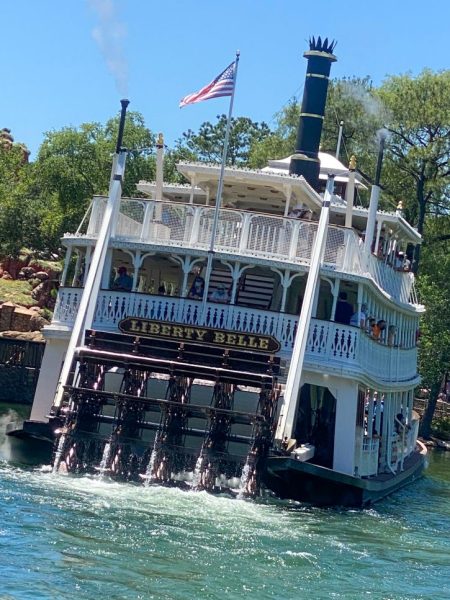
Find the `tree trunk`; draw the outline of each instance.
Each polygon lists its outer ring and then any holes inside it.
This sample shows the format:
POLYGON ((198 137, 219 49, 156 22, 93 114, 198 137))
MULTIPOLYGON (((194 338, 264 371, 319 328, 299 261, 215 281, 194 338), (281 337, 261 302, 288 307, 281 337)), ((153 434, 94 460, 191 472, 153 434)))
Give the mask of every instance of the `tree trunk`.
MULTIPOLYGON (((425 181, 423 175, 419 180, 417 184, 416 193, 418 208, 418 214, 417 231, 422 235, 423 233, 425 220, 426 210, 426 201, 424 193, 424 187, 425 181)), ((421 248, 420 244, 416 244, 414 252, 414 258, 412 268, 413 273, 417 275, 419 268, 420 256, 421 248)))
POLYGON ((429 439, 431 434, 431 427, 435 409, 437 404, 438 397, 441 387, 441 382, 437 380, 431 387, 427 407, 423 416, 420 423, 419 432, 420 436, 426 439, 429 439))

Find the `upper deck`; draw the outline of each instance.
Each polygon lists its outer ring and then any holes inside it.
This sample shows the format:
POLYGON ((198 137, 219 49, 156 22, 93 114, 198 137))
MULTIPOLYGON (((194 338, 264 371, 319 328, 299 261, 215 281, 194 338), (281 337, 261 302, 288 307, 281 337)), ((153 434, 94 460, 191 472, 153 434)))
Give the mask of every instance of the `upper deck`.
MULTIPOLYGON (((316 222, 245 210, 224 208, 219 210, 219 216, 214 255, 224 258, 241 258, 250 263, 275 267, 285 267, 299 271, 308 269, 317 229, 316 222)), ((119 218, 112 231, 111 246, 118 248, 133 248, 148 252, 154 250, 169 253, 205 255, 209 247, 214 216, 214 207, 185 203, 138 199, 121 199, 119 218)), ((387 298, 402 304, 417 304, 413 273, 396 270, 389 260, 372 255, 364 256, 362 239, 355 229, 330 224, 328 231, 322 270, 344 275, 346 279, 369 280, 387 298)), ((86 233, 65 234, 64 239, 65 246, 89 245, 98 236, 106 204, 106 197, 94 197, 86 233)))

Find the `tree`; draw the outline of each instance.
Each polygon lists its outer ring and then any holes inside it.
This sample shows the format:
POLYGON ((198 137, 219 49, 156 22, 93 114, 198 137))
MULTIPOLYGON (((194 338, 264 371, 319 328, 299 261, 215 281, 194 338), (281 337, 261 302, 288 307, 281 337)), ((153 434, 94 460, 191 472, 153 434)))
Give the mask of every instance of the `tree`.
POLYGON ((432 421, 443 378, 450 367, 450 307, 449 303, 450 291, 450 241, 447 234, 450 230, 450 216, 430 217, 426 223, 425 240, 421 260, 422 264, 421 273, 418 279, 418 287, 421 299, 426 305, 426 312, 421 321, 421 330, 419 354, 419 361, 422 384, 429 390, 428 406, 421 423, 421 435, 427 438, 430 434, 432 421))
MULTIPOLYGON (((112 154, 115 150, 118 129, 119 117, 115 117, 107 122, 104 126, 98 123, 86 123, 77 128, 67 127, 60 131, 48 132, 40 148, 34 168, 34 195, 37 213, 41 216, 41 236, 55 251, 59 246, 59 239, 65 231, 72 231, 77 228, 93 195, 100 194, 107 194, 111 169, 112 154)), ((155 142, 153 134, 146 128, 142 115, 135 112, 128 112, 126 120, 123 142, 128 151, 123 192, 123 196, 136 195, 135 185, 141 179, 154 179, 155 171, 154 146, 155 142)))
MULTIPOLYGON (((205 122, 201 125, 198 134, 190 130, 182 134, 182 138, 178 140, 176 150, 180 151, 185 149, 198 160, 216 163, 221 163, 227 120, 224 114, 217 117, 217 123, 205 122)), ((257 123, 246 117, 231 118, 231 126, 227 157, 227 163, 233 166, 248 166, 250 150, 253 144, 260 142, 270 134, 270 130, 266 123, 257 123)))
MULTIPOLYGON (((321 149, 334 155, 336 151, 340 122, 343 121, 343 137, 340 158, 346 165, 353 153, 357 156, 358 168, 370 177, 375 165, 377 152, 377 142, 376 133, 383 125, 386 119, 386 111, 376 95, 369 77, 362 78, 350 77, 330 81, 321 140, 321 149)), ((276 116, 276 127, 273 133, 251 147, 250 166, 257 168, 265 166, 269 159, 286 157, 294 152, 300 113, 300 102, 293 97, 289 102, 276 116)))
POLYGON ((29 204, 26 195, 31 168, 28 162, 28 151, 24 145, 14 143, 12 136, 3 134, 8 131, 3 129, 0 138, 0 255, 16 257, 24 243, 24 232, 27 221, 29 204))
MULTIPOLYGON (((410 75, 391 76, 382 84, 377 94, 389 111, 390 121, 387 127, 391 134, 388 147, 386 168, 383 179, 386 183, 386 192, 394 198, 403 200, 406 219, 422 234, 425 230, 425 223, 427 215, 437 215, 446 213, 450 207, 450 71, 435 73, 425 69, 417 78, 410 75)), ((417 246, 415 258, 416 272, 418 267, 421 246, 417 246)))

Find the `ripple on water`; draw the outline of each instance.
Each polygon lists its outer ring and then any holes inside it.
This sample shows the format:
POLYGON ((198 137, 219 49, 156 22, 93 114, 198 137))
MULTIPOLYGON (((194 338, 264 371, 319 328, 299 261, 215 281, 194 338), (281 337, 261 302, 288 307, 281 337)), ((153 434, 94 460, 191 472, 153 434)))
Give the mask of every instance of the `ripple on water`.
POLYGON ((268 500, 252 502, 170 488, 136 486, 88 477, 69 477, 19 469, 4 463, 0 465, 0 498, 2 509, 1 541, 3 558, 0 597, 27 598, 168 598, 172 599, 199 598, 358 598, 362 596, 411 600, 449 598, 450 592, 445 574, 450 548, 450 536, 437 533, 449 531, 450 504, 447 479, 431 474, 416 485, 404 490, 373 508, 365 511, 316 509, 293 503, 268 500))

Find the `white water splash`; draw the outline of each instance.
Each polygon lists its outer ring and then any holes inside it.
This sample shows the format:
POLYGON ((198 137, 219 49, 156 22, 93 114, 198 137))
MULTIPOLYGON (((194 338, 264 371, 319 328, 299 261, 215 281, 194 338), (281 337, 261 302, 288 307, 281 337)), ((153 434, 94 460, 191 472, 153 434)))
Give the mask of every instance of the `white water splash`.
POLYGON ((103 453, 101 462, 99 466, 99 476, 102 478, 105 474, 107 470, 108 464, 110 460, 112 447, 111 442, 107 442, 105 445, 103 453))
POLYGON ((16 411, 9 409, 6 413, 0 416, 0 458, 6 460, 10 460, 11 454, 10 443, 6 433, 10 425, 15 424, 18 426, 22 423, 23 419, 21 419, 16 411))
POLYGON ((248 486, 251 475, 253 470, 247 461, 242 471, 240 482, 238 495, 237 498, 240 499, 244 499, 248 493, 248 486))
POLYGON ((198 488, 201 482, 202 474, 202 468, 204 460, 204 457, 201 453, 197 459, 194 471, 192 482, 192 487, 194 490, 198 488))
POLYGON ((58 443, 58 447, 56 452, 52 470, 52 473, 55 474, 58 472, 61 461, 62 455, 64 449, 66 438, 66 433, 62 433, 58 443))
POLYGON ((117 7, 114 0, 88 0, 89 5, 99 18, 99 24, 92 31, 92 35, 98 46, 106 62, 108 68, 115 80, 116 86, 120 94, 124 97, 128 95, 128 65, 124 53, 123 43, 127 35, 127 30, 124 24, 119 20, 118 15, 117 7))
POLYGON ((155 465, 156 457, 156 452, 154 448, 153 448, 147 468, 144 477, 144 484, 146 487, 150 485, 153 475, 155 465))

